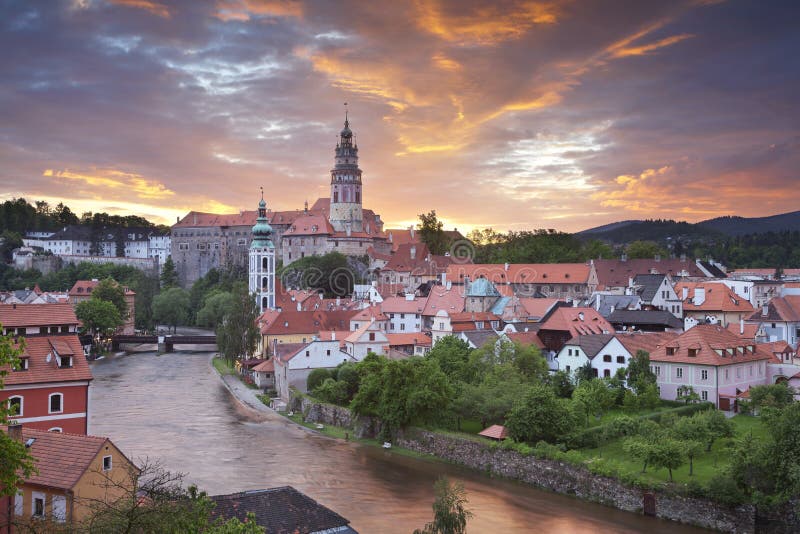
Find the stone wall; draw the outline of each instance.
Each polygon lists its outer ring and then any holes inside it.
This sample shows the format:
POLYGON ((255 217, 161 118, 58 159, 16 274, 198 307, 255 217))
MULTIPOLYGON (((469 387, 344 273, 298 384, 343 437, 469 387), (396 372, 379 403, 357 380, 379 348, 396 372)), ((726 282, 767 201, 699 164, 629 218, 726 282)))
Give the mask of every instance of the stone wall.
POLYGON ((96 256, 68 255, 61 255, 62 263, 79 265, 80 263, 105 264, 109 264, 129 266, 137 268, 151 274, 157 274, 159 267, 157 258, 140 258, 118 257, 96 256))
POLYGON ((373 418, 369 417, 354 416, 347 408, 320 402, 297 391, 292 389, 288 406, 291 411, 302 413, 304 421, 339 427, 352 430, 355 438, 373 439, 380 433, 381 427, 380 422, 373 418))
MULTIPOLYGON (((420 430, 413 430, 398 438, 396 444, 401 447, 423 453, 488 473, 524 482, 542 488, 631 512, 642 513, 645 490, 626 485, 615 479, 596 475, 584 468, 570 464, 522 455, 515 451, 492 448, 489 443, 477 442, 420 430)), ((747 533, 754 531, 754 510, 748 506, 731 509, 707 500, 672 495, 662 492, 650 492, 655 494, 656 515, 661 518, 726 532, 747 533)))

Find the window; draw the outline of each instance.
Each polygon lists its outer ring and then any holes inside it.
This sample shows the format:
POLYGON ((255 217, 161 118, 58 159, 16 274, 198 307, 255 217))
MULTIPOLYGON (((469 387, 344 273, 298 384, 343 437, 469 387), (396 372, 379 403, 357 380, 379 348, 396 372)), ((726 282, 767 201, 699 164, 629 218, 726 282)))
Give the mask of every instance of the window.
POLYGON ((707 380, 708 378, 708 370, 701 370, 701 380, 707 380))
POLYGON ((8 408, 11 415, 22 416, 23 414, 23 396, 15 396, 9 398, 8 403, 8 408))
POLYGON ((24 494, 22 490, 18 490, 17 494, 15 495, 14 502, 14 516, 22 516, 24 512, 24 494))
POLYGON ((603 357, 603 361, 605 362, 609 362, 609 364, 612 360, 612 359, 611 355, 604 355, 603 357))
POLYGON ((14 370, 20 371, 24 371, 28 369, 29 367, 29 362, 28 358, 19 358, 19 364, 17 368, 14 370))
POLYGON ((72 357, 67 355, 65 356, 59 356, 59 366, 63 368, 68 368, 72 367, 72 357))
POLYGON ((400 325, 400 330, 403 331, 405 330, 405 325, 406 324, 402 323, 400 325))
POLYGON ((610 371, 609 369, 605 369, 604 372, 604 377, 610 377, 610 371))
POLYGON ((572 349, 568 349, 568 356, 572 356, 572 349))
POLYGON ((240 246, 245 246, 247 243, 247 239, 245 238, 239 238, 237 241, 237 245, 240 246))
POLYGON ((33 517, 43 518, 45 514, 45 497, 44 493, 38 492, 32 492, 32 508, 31 513, 33 517))
POLYGON ((375 334, 374 332, 370 332, 369 335, 369 341, 374 341, 375 339, 375 334))
POLYGON ((113 466, 112 461, 112 455, 108 455, 103 457, 103 471, 109 471, 111 470, 113 466))
POLYGON ((475 323, 476 330, 477 329, 483 329, 484 327, 484 323, 483 321, 479 321, 475 323))
POLYGON ((326 349, 326 355, 329 356, 331 355, 331 352, 329 348, 327 351, 326 349))
POLYGON ((653 370, 654 375, 658 377, 660 376, 660 366, 654 366, 652 370, 653 370))
POLYGON ((60 427, 54 427, 49 429, 48 428, 48 432, 62 433, 63 431, 64 430, 60 427))
POLYGON ((179 248, 179 251, 188 251, 189 249, 189 243, 185 242, 178 244, 179 248))
POLYGON ((728 380, 729 376, 729 370, 725 368, 724 375, 725 380, 728 380))
POLYGON ((61 413, 63 410, 63 395, 60 393, 53 393, 49 395, 49 404, 48 402, 49 409, 49 413, 61 413))
POLYGON ((679 368, 676 369, 676 377, 678 378, 682 378, 683 376, 683 369, 679 367, 679 368))
POLYGON ((306 357, 310 357, 310 351, 306 350, 308 351, 305 351, 305 355, 306 357))
POLYGON ((570 367, 568 364, 565 369, 568 374, 570 371, 570 367))
POLYGON ((741 378, 741 368, 737 368, 736 371, 736 379, 741 378))
POLYGON ((616 363, 621 364, 625 364, 625 360, 624 356, 617 356, 616 359, 616 363))
POLYGON ((708 399, 708 392, 706 391, 701 391, 701 398, 703 401, 707 401, 708 399))
POLYGON ((666 347, 666 354, 669 355, 674 355, 675 351, 674 347, 666 347))

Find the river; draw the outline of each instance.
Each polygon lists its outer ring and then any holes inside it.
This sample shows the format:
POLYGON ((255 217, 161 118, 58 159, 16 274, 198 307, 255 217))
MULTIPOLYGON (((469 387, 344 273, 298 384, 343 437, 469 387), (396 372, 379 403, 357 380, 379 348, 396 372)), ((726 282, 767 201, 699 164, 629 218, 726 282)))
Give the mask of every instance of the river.
POLYGON ((470 532, 527 532, 578 533, 611 532, 685 533, 705 531, 665 521, 633 514, 555 494, 510 481, 491 478, 457 466, 402 456, 379 448, 334 440, 305 430, 277 414, 256 412, 242 405, 231 395, 209 363, 210 354, 181 352, 160 356, 146 352, 108 358, 91 364, 95 379, 90 388, 91 410, 90 433, 111 438, 132 460, 148 457, 159 461, 170 471, 186 473, 186 480, 213 494, 290 485, 346 517, 359 533, 410 533, 432 518, 433 483, 441 474, 464 483, 470 508, 474 516, 467 525, 470 532))

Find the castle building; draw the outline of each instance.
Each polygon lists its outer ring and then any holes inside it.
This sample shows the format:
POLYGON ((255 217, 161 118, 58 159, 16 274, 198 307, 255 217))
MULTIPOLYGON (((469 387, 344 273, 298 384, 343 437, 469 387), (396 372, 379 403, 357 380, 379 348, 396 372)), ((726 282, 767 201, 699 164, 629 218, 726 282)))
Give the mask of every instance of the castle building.
MULTIPOLYGON (((351 256, 365 256, 371 246, 374 252, 387 254, 391 252, 392 244, 384 230, 381 216, 363 207, 363 193, 362 172, 358 164, 358 147, 347 116, 334 150, 334 165, 330 173, 330 198, 318 198, 309 208, 307 202, 302 210, 278 211, 265 210, 265 222, 271 229, 270 239, 274 246, 275 260, 287 265, 308 255, 323 255, 334 251, 351 256)), ((255 238, 253 231, 260 214, 255 211, 243 211, 237 214, 212 214, 192 211, 172 227, 171 253, 182 286, 188 287, 211 269, 247 268, 251 252, 251 240, 255 238)))
POLYGON ((271 239, 272 229, 267 220, 265 203, 262 189, 262 197, 258 206, 258 218, 252 229, 252 239, 249 250, 249 290, 251 294, 255 294, 260 314, 266 310, 275 308, 275 248, 271 239))

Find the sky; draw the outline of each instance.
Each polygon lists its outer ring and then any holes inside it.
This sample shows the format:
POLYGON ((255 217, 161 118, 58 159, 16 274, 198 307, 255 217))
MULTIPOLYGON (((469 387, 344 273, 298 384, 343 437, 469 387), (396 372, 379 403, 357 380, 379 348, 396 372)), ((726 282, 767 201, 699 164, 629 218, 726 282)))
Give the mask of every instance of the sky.
POLYGON ((261 185, 272 210, 302 209, 304 201, 328 196, 336 136, 342 127, 345 102, 360 151, 365 206, 380 214, 389 228, 415 224, 418 214, 434 209, 448 227, 511 230, 546 228, 574 231, 624 219, 661 218, 696 221, 723 215, 760 216, 797 210, 800 161, 800 30, 800 4, 793 0, 437 1, 78 0, 43 2, 0 0, 0 197, 67 203, 75 212, 94 211, 141 215, 168 225, 191 210, 227 213, 256 208, 261 185))

